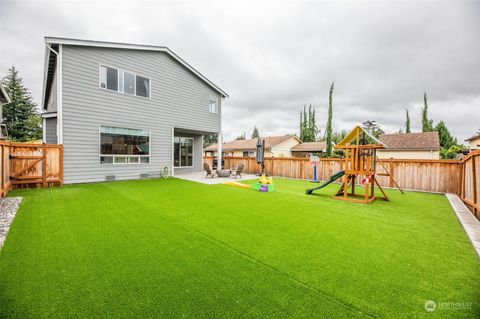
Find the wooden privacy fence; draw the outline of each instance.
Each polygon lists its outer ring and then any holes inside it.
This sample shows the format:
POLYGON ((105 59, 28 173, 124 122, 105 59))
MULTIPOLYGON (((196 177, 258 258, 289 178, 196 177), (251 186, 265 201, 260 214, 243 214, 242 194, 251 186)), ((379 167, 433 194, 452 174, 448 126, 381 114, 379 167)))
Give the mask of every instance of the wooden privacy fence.
MULTIPOLYGON (((480 209, 479 205, 480 161, 480 151, 472 153, 462 161, 456 160, 429 160, 395 159, 382 160, 383 164, 393 177, 388 176, 383 166, 377 163, 378 181, 382 187, 394 187, 394 179, 402 189, 443 193, 457 193, 476 214, 480 209)), ((313 165, 308 158, 301 158, 286 157, 282 158, 265 158, 265 169, 268 175, 283 177, 309 180, 313 179, 313 165)), ((335 173, 343 169, 343 159, 322 158, 317 165, 317 178, 323 182, 335 173)), ((224 157, 225 168, 235 168, 240 162, 245 165, 244 172, 251 174, 260 174, 260 168, 254 158, 240 157, 224 157)), ((204 157, 204 161, 212 166, 213 162, 213 157, 204 157)))
POLYGON ((471 153, 462 160, 461 184, 461 188, 458 194, 461 198, 472 210, 476 217, 480 219, 480 149, 471 153))
POLYGON ((1 156, 0 160, 1 184, 0 194, 3 198, 7 194, 9 190, 16 188, 24 188, 41 187, 58 186, 63 184, 63 173, 62 160, 63 152, 62 145, 50 144, 28 144, 0 141, 1 156))

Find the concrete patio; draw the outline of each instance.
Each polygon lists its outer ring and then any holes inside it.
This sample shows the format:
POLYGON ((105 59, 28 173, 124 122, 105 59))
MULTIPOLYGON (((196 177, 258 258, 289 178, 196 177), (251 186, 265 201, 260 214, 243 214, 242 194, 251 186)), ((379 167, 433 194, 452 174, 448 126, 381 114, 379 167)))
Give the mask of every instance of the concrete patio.
POLYGON ((206 179, 206 172, 200 172, 182 172, 184 173, 176 172, 174 177, 190 181, 206 184, 220 184, 231 181, 239 181, 245 180, 258 179, 257 175, 251 174, 242 174, 242 177, 232 178, 217 177, 211 178, 210 176, 206 179))

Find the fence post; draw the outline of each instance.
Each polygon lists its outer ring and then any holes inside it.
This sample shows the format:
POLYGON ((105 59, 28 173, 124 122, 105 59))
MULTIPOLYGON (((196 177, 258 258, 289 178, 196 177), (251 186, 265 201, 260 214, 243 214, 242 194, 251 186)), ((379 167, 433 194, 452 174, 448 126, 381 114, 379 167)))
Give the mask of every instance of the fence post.
POLYGON ((46 145, 44 142, 42 145, 42 187, 45 188, 47 187, 47 181, 46 183, 47 174, 46 169, 47 171, 46 155, 47 151, 46 150, 46 145))
POLYGON ((389 187, 392 188, 393 188, 393 177, 394 171, 393 160, 394 159, 390 158, 389 165, 389 171, 390 175, 389 180, 389 187))
POLYGON ((5 146, 3 143, 1 146, 1 180, 2 196, 0 197, 5 197, 6 194, 5 189, 5 161, 4 150, 5 146))
POLYGON ((475 216, 477 217, 477 214, 478 210, 476 206, 478 204, 477 199, 477 189, 476 170, 476 160, 475 162, 476 156, 472 156, 472 173, 473 191, 473 204, 474 202, 473 211, 475 216))

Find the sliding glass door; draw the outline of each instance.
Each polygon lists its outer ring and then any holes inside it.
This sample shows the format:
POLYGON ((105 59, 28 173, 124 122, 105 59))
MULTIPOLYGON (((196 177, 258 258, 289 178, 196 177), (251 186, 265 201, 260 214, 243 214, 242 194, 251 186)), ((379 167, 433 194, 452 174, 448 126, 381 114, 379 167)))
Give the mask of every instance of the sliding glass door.
POLYGON ((182 137, 174 136, 174 167, 193 167, 193 145, 194 139, 190 137, 182 137))

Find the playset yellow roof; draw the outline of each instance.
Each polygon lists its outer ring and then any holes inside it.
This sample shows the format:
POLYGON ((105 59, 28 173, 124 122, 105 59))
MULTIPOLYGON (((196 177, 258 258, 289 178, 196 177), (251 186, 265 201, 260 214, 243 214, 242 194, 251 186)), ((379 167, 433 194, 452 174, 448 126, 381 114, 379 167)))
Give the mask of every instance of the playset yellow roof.
MULTIPOLYGON (((345 138, 336 145, 335 144, 335 148, 344 148, 345 146, 352 145, 352 142, 358 137, 356 136, 361 136, 361 133, 365 133, 369 138, 373 140, 376 144, 367 144, 369 145, 373 148, 382 148, 386 147, 386 145, 378 139, 375 137, 368 131, 357 125, 352 131, 345 136, 345 138)), ((356 141, 355 145, 359 145, 359 141, 356 141)))

